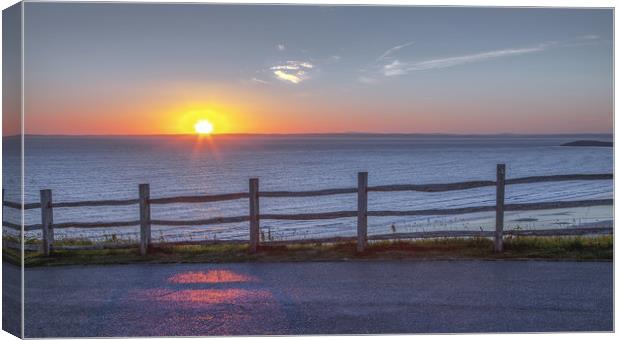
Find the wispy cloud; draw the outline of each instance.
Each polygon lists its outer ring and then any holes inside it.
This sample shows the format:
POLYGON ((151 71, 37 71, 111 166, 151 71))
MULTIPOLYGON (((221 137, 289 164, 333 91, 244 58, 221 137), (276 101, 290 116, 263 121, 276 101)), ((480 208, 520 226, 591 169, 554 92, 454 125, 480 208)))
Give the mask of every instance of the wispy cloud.
POLYGON ((253 82, 261 84, 268 84, 270 83, 266 81, 255 77, 254 77, 250 80, 253 82))
MULTIPOLYGON (((556 47, 566 47, 573 46, 566 43, 561 43, 554 40, 527 47, 499 49, 477 53, 430 59, 419 61, 403 61, 399 51, 404 48, 413 45, 415 42, 409 42, 392 47, 387 50, 378 57, 375 61, 365 68, 360 70, 357 80, 359 83, 369 84, 377 82, 382 77, 390 77, 408 74, 412 72, 453 67, 465 64, 475 63, 490 60, 528 54, 538 53, 556 47)), ((597 41, 600 37, 593 35, 584 35, 572 41, 579 40, 597 41)))
POLYGON ((577 36, 574 41, 565 43, 564 42, 563 47, 575 47, 590 46, 597 45, 603 42, 603 40, 601 40, 600 36, 593 34, 587 34, 589 35, 585 35, 577 36))
POLYGON ((306 61, 286 61, 285 63, 269 67, 275 77, 279 80, 292 83, 297 84, 309 78, 309 71, 313 69, 314 65, 310 62, 306 61))
POLYGON ((274 73, 277 78, 281 80, 290 82, 296 84, 300 83, 303 79, 303 77, 302 79, 303 74, 298 74, 300 75, 294 74, 290 74, 280 70, 276 70, 274 73))
POLYGON ((404 48, 413 45, 415 42, 409 42, 391 47, 383 53, 369 66, 360 70, 360 75, 356 78, 359 82, 367 84, 375 82, 377 78, 382 76, 389 77, 408 74, 412 72, 453 67, 465 64, 475 63, 490 60, 515 56, 542 52, 554 48, 567 48, 594 45, 601 43, 600 36, 593 34, 588 34, 575 37, 572 40, 560 42, 556 41, 550 41, 527 47, 499 49, 477 53, 461 55, 417 61, 404 61, 398 52, 404 48))
POLYGON ((588 35, 584 35, 576 37, 577 40, 598 40, 599 38, 599 36, 597 35, 592 34, 588 35))
MULTIPOLYGON (((309 79, 316 77, 324 71, 324 67, 338 63, 342 60, 340 55, 333 54, 323 57, 314 57, 303 56, 299 59, 296 58, 277 62, 271 66, 255 71, 255 78, 247 78, 247 81, 263 84, 272 84, 275 82, 268 82, 270 78, 284 83, 295 84, 299 84, 309 79)), ((276 45, 278 50, 283 51, 282 55, 292 55, 296 54, 299 58, 299 52, 296 53, 283 45, 276 45)))
POLYGON ((497 50, 473 54, 427 60, 416 62, 403 62, 397 59, 381 66, 381 72, 386 76, 393 76, 406 74, 410 72, 434 69, 438 69, 452 67, 464 64, 479 62, 487 60, 540 52, 547 49, 555 43, 543 43, 532 47, 522 48, 516 48, 497 50))
POLYGON ((391 55, 396 52, 403 48, 413 45, 414 43, 413 41, 392 47, 387 50, 377 58, 375 62, 379 62, 379 61, 383 60, 391 55))

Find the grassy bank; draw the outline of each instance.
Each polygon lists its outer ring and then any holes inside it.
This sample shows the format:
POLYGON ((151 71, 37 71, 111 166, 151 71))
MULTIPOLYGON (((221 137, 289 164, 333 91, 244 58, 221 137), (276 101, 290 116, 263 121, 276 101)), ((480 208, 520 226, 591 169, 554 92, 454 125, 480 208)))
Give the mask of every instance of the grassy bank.
MULTIPOLYGON (((492 240, 482 238, 450 238, 419 240, 371 242, 364 253, 356 253, 354 243, 320 244, 297 244, 262 247, 256 255, 249 253, 247 245, 235 244, 219 244, 163 247, 151 249, 147 256, 140 256, 137 249, 86 250, 56 251, 48 258, 34 252, 26 252, 25 262, 27 266, 83 264, 161 263, 202 263, 247 262, 310 261, 398 260, 419 259, 528 259, 595 260, 611 260, 613 256, 613 235, 587 237, 510 237, 505 240, 503 253, 494 253, 492 240)), ((19 264, 18 251, 5 249, 3 253, 3 260, 19 264)))

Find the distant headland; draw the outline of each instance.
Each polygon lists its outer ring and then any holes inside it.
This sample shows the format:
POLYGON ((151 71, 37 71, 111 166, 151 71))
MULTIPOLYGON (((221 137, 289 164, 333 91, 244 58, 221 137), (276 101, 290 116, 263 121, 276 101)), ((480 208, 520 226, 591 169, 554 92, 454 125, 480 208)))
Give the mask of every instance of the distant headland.
POLYGON ((586 140, 577 140, 579 141, 575 141, 567 143, 561 144, 561 146, 567 146, 586 147, 613 147, 613 142, 604 141, 586 140))

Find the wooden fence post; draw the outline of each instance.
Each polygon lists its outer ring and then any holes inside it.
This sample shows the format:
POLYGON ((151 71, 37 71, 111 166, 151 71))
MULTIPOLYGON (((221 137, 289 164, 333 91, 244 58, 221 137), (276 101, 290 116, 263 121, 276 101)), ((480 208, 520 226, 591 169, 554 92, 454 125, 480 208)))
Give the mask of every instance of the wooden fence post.
POLYGON ((358 201, 357 224, 357 252, 363 252, 366 246, 367 242, 367 196, 368 176, 368 172, 358 172, 358 201))
POLYGON ((44 256, 49 256, 50 254, 54 238, 53 231, 53 219, 52 196, 52 191, 48 189, 40 190, 41 217, 42 225, 42 250, 44 256))
POLYGON ((149 203, 150 195, 150 188, 149 184, 139 184, 139 195, 140 217, 140 255, 146 255, 146 254, 151 243, 151 232, 150 201, 149 203))
POLYGON ((497 164, 496 192, 496 219, 494 247, 495 252, 503 252, 503 236, 504 214, 505 186, 505 174, 506 176, 505 164, 497 164))
POLYGON ((249 206, 250 238, 250 252, 254 253, 257 251, 259 244, 259 231, 260 227, 259 204, 259 182, 258 178, 251 178, 249 181, 249 206))

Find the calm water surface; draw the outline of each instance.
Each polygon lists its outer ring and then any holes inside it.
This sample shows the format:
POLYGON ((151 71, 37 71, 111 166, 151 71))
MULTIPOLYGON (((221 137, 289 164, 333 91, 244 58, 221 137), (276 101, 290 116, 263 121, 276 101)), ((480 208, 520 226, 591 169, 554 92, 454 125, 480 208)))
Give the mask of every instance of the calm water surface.
MULTIPOLYGON (((561 143, 585 138, 581 136, 537 137, 348 136, 221 136, 199 140, 195 137, 27 137, 25 143, 25 196, 27 202, 38 202, 40 189, 52 189, 54 201, 137 198, 139 183, 150 183, 152 197, 247 192, 249 177, 259 177, 261 190, 310 190, 356 186, 358 171, 369 171, 369 185, 441 183, 471 180, 494 180, 496 163, 506 163, 508 178, 537 175, 613 172, 613 149, 601 147, 559 147, 561 143)), ((494 187, 446 193, 370 193, 369 210, 404 210, 494 205, 494 187)), ((507 203, 612 198, 613 181, 589 181, 507 186, 507 203)), ((369 218, 369 233, 442 229, 492 229, 491 214, 472 214, 459 216, 369 218)), ((355 235, 355 218, 318 221, 260 221, 265 239, 300 238, 334 235, 355 235)), ((286 213, 319 212, 356 209, 356 195, 301 198, 261 198, 261 213, 286 213)), ((214 203, 158 205, 152 207, 152 219, 197 219, 248 214, 248 201, 244 200, 214 203)), ((247 238, 247 223, 223 225, 186 227, 154 227, 153 237, 161 239, 218 239, 247 238)), ((54 211, 54 222, 120 221, 138 219, 138 206, 102 208, 59 208, 54 211)), ((518 227, 571 226, 611 220, 611 208, 570 211, 546 218, 539 216, 518 227)), ((56 237, 71 236, 98 238, 137 238, 137 227, 100 230, 58 229, 56 237)), ((18 187, 17 178, 3 178, 8 199, 19 200, 9 188, 18 187)), ((19 155, 5 150, 5 172, 18 163, 19 155)), ((40 211, 33 210, 26 213, 26 224, 40 223, 40 211)), ((7 219, 16 218, 16 214, 5 209, 7 219)), ((517 222, 527 220, 521 213, 517 222)), ((612 140, 598 136, 597 140, 612 140)), ((5 146, 12 142, 5 138, 5 146)))

